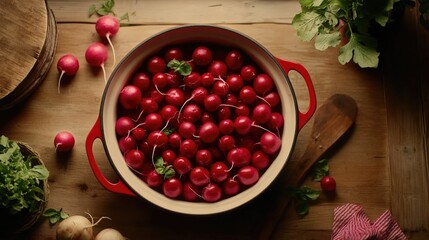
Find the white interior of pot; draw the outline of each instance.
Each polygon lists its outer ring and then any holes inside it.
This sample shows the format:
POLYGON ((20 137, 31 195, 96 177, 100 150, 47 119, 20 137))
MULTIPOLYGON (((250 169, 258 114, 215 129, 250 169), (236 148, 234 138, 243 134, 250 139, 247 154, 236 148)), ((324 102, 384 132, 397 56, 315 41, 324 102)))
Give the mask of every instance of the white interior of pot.
POLYGON ((141 197, 165 209, 185 214, 202 215, 218 213, 233 209, 253 199, 267 188, 273 181, 282 169, 291 154, 297 134, 297 111, 294 93, 283 71, 271 54, 252 40, 232 30, 213 26, 186 26, 167 30, 143 42, 125 57, 112 74, 106 87, 103 97, 101 109, 101 123, 106 153, 114 168, 131 190, 141 197), (170 46, 175 44, 200 41, 213 43, 241 49, 248 55, 267 73, 273 78, 281 99, 284 126, 282 134, 282 147, 277 157, 255 185, 235 196, 214 203, 198 202, 190 202, 171 199, 152 189, 127 167, 120 151, 114 128, 117 116, 117 101, 119 93, 136 70, 146 58, 156 53, 166 46, 170 46))

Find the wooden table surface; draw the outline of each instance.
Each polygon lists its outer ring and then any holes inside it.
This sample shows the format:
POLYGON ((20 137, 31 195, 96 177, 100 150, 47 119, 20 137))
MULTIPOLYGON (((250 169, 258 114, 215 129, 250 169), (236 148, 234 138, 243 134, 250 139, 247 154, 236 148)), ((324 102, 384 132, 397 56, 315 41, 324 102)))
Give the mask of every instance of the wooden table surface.
MULTIPOLYGON (((337 62, 338 48, 322 52, 315 50, 312 44, 298 39, 290 21, 300 9, 298 1, 175 1, 117 1, 116 14, 130 13, 130 25, 122 27, 113 39, 119 60, 140 42, 158 32, 181 24, 194 23, 218 24, 244 33, 258 41, 277 57, 302 64, 309 71, 314 84, 319 105, 335 93, 344 93, 354 98, 358 105, 358 116, 354 128, 338 146, 325 157, 329 160, 330 173, 337 181, 337 191, 334 197, 322 196, 310 206, 310 213, 304 217, 297 216, 292 208, 283 213, 278 212, 278 207, 285 198, 285 188, 281 181, 288 172, 287 166, 279 180, 257 199, 236 210, 220 215, 205 217, 184 216, 164 211, 144 200, 112 193, 103 188, 95 178, 89 166, 84 145, 89 131, 97 118, 104 84, 101 71, 95 71, 86 64, 84 54, 86 47, 91 43, 100 40, 95 31, 94 25, 95 17, 89 18, 87 12, 89 5, 98 1, 78 1, 48 0, 49 6, 55 14, 58 24, 58 44, 54 62, 65 53, 74 53, 80 59, 80 71, 71 81, 62 83, 61 94, 57 94, 57 81, 59 74, 54 63, 43 83, 28 100, 14 109, 0 113, 0 134, 28 143, 41 155, 50 172, 49 182, 50 186, 49 208, 63 208, 71 215, 90 213, 97 218, 105 216, 111 217, 94 227, 95 233, 106 227, 116 228, 131 239, 330 239, 334 208, 346 203, 356 203, 363 206, 368 216, 373 220, 388 208, 410 239, 429 239, 429 170, 427 152, 428 106, 429 106, 427 61, 429 57, 428 33, 421 29, 413 11, 409 11, 393 31, 394 41, 387 41, 381 61, 381 67, 376 70, 361 69, 353 64, 341 65, 337 62), (53 143, 53 136, 60 130, 68 130, 74 133, 77 144, 69 156, 56 155, 53 143)), ((55 239, 55 228, 43 219, 23 238, 28 239, 55 239)), ((306 109, 308 98, 306 88, 299 74, 291 73, 290 77, 301 109, 306 109)), ((291 164, 299 158, 310 140, 311 120, 299 133, 291 164)), ((94 148, 97 161, 104 174, 113 180, 117 178, 106 158, 101 142, 96 142, 94 148)), ((105 63, 108 75, 112 72, 112 58, 105 63)), ((308 180, 304 183, 317 188, 317 184, 308 180)))

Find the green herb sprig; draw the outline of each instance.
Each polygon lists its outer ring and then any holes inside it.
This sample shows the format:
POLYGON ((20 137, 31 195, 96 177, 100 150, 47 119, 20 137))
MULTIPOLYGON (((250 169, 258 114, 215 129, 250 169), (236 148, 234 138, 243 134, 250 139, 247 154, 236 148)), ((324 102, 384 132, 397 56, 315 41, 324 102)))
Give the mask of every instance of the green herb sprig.
POLYGON ((54 208, 48 208, 50 209, 46 209, 43 214, 44 217, 48 217, 49 219, 50 224, 54 224, 58 222, 60 222, 65 219, 69 217, 69 214, 65 213, 61 207, 59 210, 52 209, 54 208))
POLYGON ((317 200, 320 195, 321 191, 313 189, 307 186, 304 186, 300 187, 291 187, 287 190, 291 196, 295 201, 295 209, 297 214, 301 216, 307 215, 309 211, 309 209, 310 201, 314 201, 317 200))
POLYGON ((191 74, 192 70, 192 68, 190 64, 186 61, 179 61, 175 59, 169 61, 167 65, 170 69, 174 70, 174 72, 178 72, 183 76, 187 76, 191 74))
MULTIPOLYGON (((307 215, 309 211, 310 202, 317 200, 320 195, 321 191, 319 190, 313 189, 307 186, 295 187, 292 186, 288 188, 288 192, 295 202, 295 209, 297 214, 301 216, 307 215)), ((312 180, 316 182, 320 182, 323 177, 328 175, 329 171, 328 159, 322 159, 317 161, 311 169, 312 180)))
POLYGON ((168 179, 173 177, 175 175, 175 171, 172 165, 166 165, 162 157, 157 157, 154 164, 156 172, 164 177, 164 179, 168 179))
POLYGON ((311 173, 313 181, 320 182, 323 177, 328 175, 329 171, 329 167, 328 162, 326 159, 321 159, 315 163, 311 170, 311 173))
MULTIPOLYGON (((94 15, 103 16, 111 14, 114 16, 116 16, 116 14, 113 9, 115 5, 115 0, 104 0, 97 8, 97 5, 93 4, 89 6, 88 13, 89 17, 93 16, 94 15)), ((129 22, 129 16, 128 12, 119 17, 119 21, 121 22, 127 20, 125 21, 129 22)))

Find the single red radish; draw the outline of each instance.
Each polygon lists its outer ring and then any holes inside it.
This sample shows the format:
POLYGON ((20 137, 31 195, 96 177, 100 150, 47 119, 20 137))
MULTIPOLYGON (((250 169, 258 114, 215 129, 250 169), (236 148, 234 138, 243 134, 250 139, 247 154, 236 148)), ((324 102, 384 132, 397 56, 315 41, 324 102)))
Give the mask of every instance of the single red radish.
POLYGON ((228 69, 227 65, 223 62, 218 60, 214 60, 209 66, 208 68, 208 72, 209 72, 215 77, 223 77, 227 76, 228 70, 228 69))
POLYGON ((252 118, 256 123, 261 124, 268 122, 270 120, 272 113, 271 109, 269 105, 264 103, 262 103, 255 106, 252 113, 252 118))
POLYGON ((213 157, 212 153, 209 150, 205 149, 201 149, 197 151, 195 158, 196 163, 201 166, 207 166, 212 163, 213 157))
POLYGON ((128 136, 130 131, 135 127, 134 123, 132 119, 126 116, 122 116, 116 120, 115 127, 115 132, 120 136, 128 136))
POLYGON ((235 50, 230 50, 232 51, 228 52, 225 58, 225 62, 227 66, 231 69, 236 70, 240 69, 243 65, 243 59, 242 55, 239 51, 235 50))
POLYGON ((228 178, 229 170, 227 166, 224 162, 219 161, 214 163, 213 163, 210 168, 210 179, 216 182, 222 182, 226 180, 228 178))
POLYGON ((218 139, 220 134, 218 126, 215 123, 211 122, 207 122, 203 124, 202 124, 199 129, 199 136, 202 142, 207 143, 213 143, 218 139))
POLYGON ((240 75, 243 79, 243 80, 248 82, 253 80, 254 79, 256 75, 256 71, 254 67, 249 65, 245 65, 247 66, 242 67, 240 71, 240 75))
POLYGON ((256 93, 260 95, 263 95, 268 92, 274 87, 274 83, 272 79, 269 75, 265 74, 258 74, 253 81, 253 87, 256 93))
POLYGON ((59 152, 68 152, 72 150, 74 146, 75 142, 75 139, 72 133, 67 131, 62 131, 57 133, 54 139, 54 143, 56 151, 59 152))
POLYGON ((191 139, 186 139, 182 141, 179 148, 179 155, 184 156, 188 158, 193 158, 195 155, 198 149, 198 147, 195 141, 191 139))
POLYGON ((183 175, 187 173, 192 169, 192 165, 189 159, 185 157, 181 156, 175 159, 173 163, 173 167, 176 172, 181 175, 183 175))
POLYGON ((179 61, 181 61, 183 58, 183 54, 181 49, 180 48, 172 47, 174 48, 170 48, 165 52, 164 57, 166 62, 170 62, 171 60, 175 59, 179 61))
POLYGON ((262 150, 266 153, 271 155, 275 153, 279 150, 281 146, 281 139, 271 132, 266 132, 261 136, 260 141, 260 143, 262 150))
POLYGON ((196 48, 195 48, 192 54, 192 57, 196 65, 203 66, 205 66, 211 63, 213 58, 213 55, 210 49, 204 46, 200 46, 196 48))
POLYGON ((175 198, 182 194, 183 186, 180 180, 176 178, 172 177, 174 178, 170 178, 164 181, 163 186, 163 191, 164 195, 170 198, 175 198))
POLYGON ((323 192, 331 193, 335 191, 336 187, 336 182, 334 178, 330 176, 325 176, 321 179, 320 184, 323 192))
POLYGON ((254 152, 253 153, 251 159, 252 166, 253 166, 257 169, 262 170, 266 169, 269 165, 270 163, 270 157, 262 151, 258 150, 254 152))
POLYGON ((183 188, 182 195, 185 200, 190 201, 195 201, 202 197, 199 192, 200 190, 198 187, 189 182, 187 182, 183 184, 183 188))
POLYGON ((143 152, 137 149, 132 149, 125 154, 125 161, 130 168, 134 170, 138 170, 142 167, 145 160, 145 156, 143 152))
POLYGON ((242 167, 247 165, 250 164, 251 160, 251 153, 247 148, 241 147, 236 147, 238 148, 234 148, 229 151, 226 158, 227 158, 228 163, 229 163, 234 167, 242 167))
POLYGON ((173 164, 173 163, 177 157, 176 152, 172 150, 168 149, 162 152, 162 157, 167 164, 173 164))
POLYGON ((159 187, 163 183, 163 179, 164 179, 162 175, 161 175, 154 169, 155 170, 150 171, 147 175, 146 181, 149 186, 152 187, 159 187))
POLYGON ((233 136, 229 135, 223 135, 219 140, 218 144, 218 148, 223 151, 226 152, 230 150, 235 147, 235 138, 233 136))
POLYGON ((120 26, 119 20, 115 17, 110 15, 106 15, 101 17, 96 21, 95 27, 97 32, 101 37, 105 37, 108 41, 111 47, 113 55, 113 66, 115 66, 116 60, 116 56, 114 47, 111 41, 111 37, 115 36, 119 30, 120 26))
POLYGON ((254 185, 259 179, 259 173, 257 169, 255 167, 251 166, 245 166, 241 168, 240 168, 238 172, 237 176, 239 180, 243 185, 248 186, 254 185))
POLYGON ((120 151, 123 153, 125 153, 135 148, 136 146, 136 142, 134 138, 130 136, 125 136, 120 138, 118 143, 119 145, 120 151))
POLYGON ((234 179, 233 177, 229 177, 223 184, 222 188, 223 188, 224 193, 230 196, 236 195, 241 190, 241 186, 239 182, 234 179))
POLYGON ((267 94, 263 97, 265 102, 269 104, 271 108, 275 108, 280 102, 280 97, 277 92, 274 91, 267 94))
POLYGON ((209 171, 205 168, 200 166, 196 166, 198 167, 193 168, 190 172, 189 178, 192 183, 197 186, 203 186, 207 185, 210 181, 210 176, 209 171))
POLYGON ((196 132, 196 128, 194 124, 194 123, 188 121, 184 121, 179 124, 178 133, 184 138, 189 139, 194 137, 196 132))
POLYGON ((215 202, 222 198, 222 191, 220 187, 217 184, 211 183, 208 184, 203 188, 202 192, 202 196, 205 201, 208 202, 215 202))
POLYGON ((57 68, 60 73, 60 76, 58 80, 58 93, 60 93, 60 83, 63 76, 63 75, 72 76, 76 75, 77 72, 79 68, 79 62, 77 58, 74 55, 70 54, 66 54, 61 57, 60 58, 57 63, 57 68))
POLYGON ((167 65, 165 61, 162 57, 156 56, 154 56, 148 60, 147 64, 147 68, 149 72, 153 74, 163 72, 165 71, 167 65))
POLYGON ((168 136, 168 144, 171 148, 176 150, 180 148, 180 146, 182 139, 181 135, 177 133, 173 133, 168 136))
POLYGON ((107 80, 106 73, 104 65, 108 57, 108 53, 107 49, 102 43, 98 42, 92 44, 86 49, 85 56, 86 60, 90 66, 95 67, 101 67, 103 71, 105 83, 107 80))
POLYGON ((139 88, 134 85, 126 85, 121 91, 119 95, 119 102, 121 106, 125 109, 130 110, 137 108, 141 103, 142 99, 142 94, 139 88))

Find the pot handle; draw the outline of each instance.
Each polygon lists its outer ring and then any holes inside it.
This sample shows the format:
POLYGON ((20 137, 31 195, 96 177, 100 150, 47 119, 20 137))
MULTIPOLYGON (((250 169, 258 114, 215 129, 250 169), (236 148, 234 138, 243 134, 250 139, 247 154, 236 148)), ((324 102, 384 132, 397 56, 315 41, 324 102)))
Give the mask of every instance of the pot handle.
POLYGON ((92 169, 98 181, 107 189, 112 192, 133 196, 136 195, 120 180, 116 183, 110 182, 103 174, 97 164, 93 152, 93 144, 96 139, 102 139, 101 131, 100 118, 98 117, 94 125, 90 131, 87 137, 86 142, 86 150, 89 162, 92 169))
POLYGON ((285 71, 287 75, 291 70, 294 70, 301 74, 307 86, 309 97, 309 105, 307 111, 303 113, 299 111, 298 112, 298 130, 301 130, 304 125, 308 122, 314 113, 316 109, 317 101, 314 86, 312 82, 311 78, 307 70, 300 64, 276 58, 278 62, 285 71))

